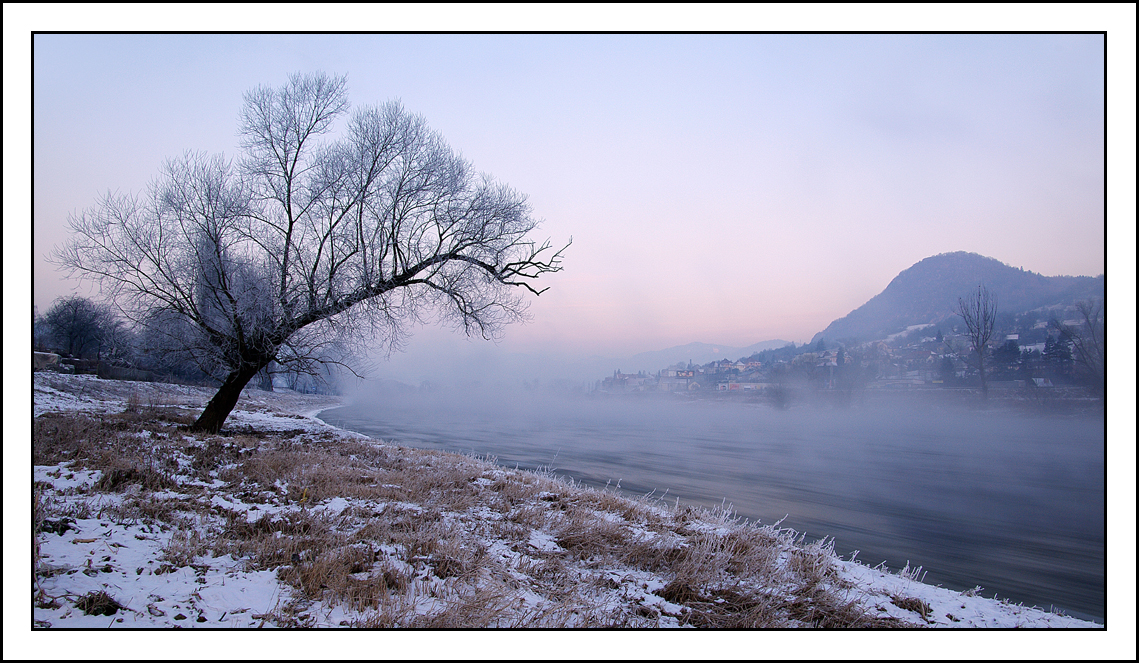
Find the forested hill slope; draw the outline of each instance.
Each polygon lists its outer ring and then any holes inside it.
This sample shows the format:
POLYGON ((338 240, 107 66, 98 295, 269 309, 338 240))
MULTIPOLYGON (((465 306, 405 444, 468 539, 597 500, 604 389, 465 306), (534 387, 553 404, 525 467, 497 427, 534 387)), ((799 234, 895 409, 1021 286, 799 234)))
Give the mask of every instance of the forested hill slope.
POLYGON ((950 325, 959 320, 955 314, 958 298, 967 296, 983 283, 998 298, 998 314, 1013 314, 1054 305, 1067 305, 1081 299, 1104 296, 1104 276, 1061 276, 1049 277, 1009 266, 995 259, 968 252, 952 252, 929 257, 903 271, 880 293, 846 316, 836 320, 811 340, 813 344, 821 338, 828 342, 858 342, 880 339, 913 325, 944 322, 951 318, 950 325))

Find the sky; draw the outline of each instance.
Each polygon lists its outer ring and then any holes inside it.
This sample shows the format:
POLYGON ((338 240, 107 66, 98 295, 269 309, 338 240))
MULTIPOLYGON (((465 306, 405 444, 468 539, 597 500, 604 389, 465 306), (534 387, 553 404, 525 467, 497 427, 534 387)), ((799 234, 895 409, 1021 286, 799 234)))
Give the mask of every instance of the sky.
MULTIPOLYGON (((535 217, 544 220, 533 238, 573 243, 565 254, 564 271, 541 279, 551 290, 532 300, 530 324, 511 326, 493 351, 623 356, 699 341, 740 347, 775 338, 802 342, 882 291, 897 273, 931 255, 961 249, 1047 275, 1097 275, 1105 272, 1105 37, 1101 34, 405 34, 350 35, 242 34, 39 34, 31 41, 32 300, 41 313, 62 295, 88 292, 44 259, 53 246, 66 240, 68 215, 80 213, 106 191, 141 192, 166 159, 192 149, 238 157, 237 117, 244 92, 260 85, 280 85, 292 71, 346 74, 353 106, 399 99, 481 170, 527 195, 535 217)), ((431 326, 416 331, 407 353, 486 350, 453 332, 431 326)))

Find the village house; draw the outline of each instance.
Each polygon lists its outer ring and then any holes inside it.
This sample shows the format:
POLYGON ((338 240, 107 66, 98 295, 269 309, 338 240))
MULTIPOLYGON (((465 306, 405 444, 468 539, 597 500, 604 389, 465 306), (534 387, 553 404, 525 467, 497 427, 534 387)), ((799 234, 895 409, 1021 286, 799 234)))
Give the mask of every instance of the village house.
POLYGON ((656 386, 656 378, 647 375, 642 372, 637 374, 624 374, 619 369, 614 371, 614 376, 602 380, 602 389, 609 391, 644 391, 652 388, 656 386))
POLYGON ((740 391, 762 391, 770 387, 775 386, 771 383, 763 382, 722 382, 717 385, 718 391, 727 391, 731 392, 740 391))

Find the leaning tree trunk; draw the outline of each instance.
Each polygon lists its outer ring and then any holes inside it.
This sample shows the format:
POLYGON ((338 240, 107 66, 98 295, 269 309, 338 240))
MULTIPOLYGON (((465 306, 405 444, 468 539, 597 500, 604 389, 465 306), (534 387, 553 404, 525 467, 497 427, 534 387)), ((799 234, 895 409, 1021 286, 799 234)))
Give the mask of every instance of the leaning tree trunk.
POLYGON ((230 373, 215 395, 206 406, 203 412, 190 428, 194 431, 213 433, 219 432, 226 419, 235 406, 242 391, 249 382, 268 362, 262 364, 248 364, 230 373))

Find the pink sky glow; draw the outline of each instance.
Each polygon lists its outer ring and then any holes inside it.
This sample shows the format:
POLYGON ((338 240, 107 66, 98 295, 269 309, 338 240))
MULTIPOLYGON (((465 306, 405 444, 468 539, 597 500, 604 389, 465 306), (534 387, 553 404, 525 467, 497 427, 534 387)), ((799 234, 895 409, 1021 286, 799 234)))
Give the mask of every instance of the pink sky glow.
POLYGON ((289 72, 321 70, 348 74, 350 99, 357 106, 399 97, 480 169, 528 195, 536 217, 544 220, 535 239, 573 240, 563 272, 547 278, 551 290, 532 302, 533 323, 508 329, 502 346, 512 350, 620 355, 700 341, 741 346, 774 338, 803 342, 883 289, 898 272, 931 255, 964 249, 1047 275, 1097 275, 1105 271, 1105 38, 1100 34, 938 35, 635 34, 111 35, 43 34, 33 39, 32 98, 32 301, 41 312, 77 286, 43 259, 52 246, 66 239, 66 220, 107 191, 142 191, 165 159, 191 148, 237 156, 236 118, 244 91, 261 84, 282 84, 289 72))

